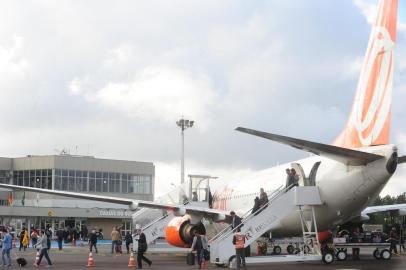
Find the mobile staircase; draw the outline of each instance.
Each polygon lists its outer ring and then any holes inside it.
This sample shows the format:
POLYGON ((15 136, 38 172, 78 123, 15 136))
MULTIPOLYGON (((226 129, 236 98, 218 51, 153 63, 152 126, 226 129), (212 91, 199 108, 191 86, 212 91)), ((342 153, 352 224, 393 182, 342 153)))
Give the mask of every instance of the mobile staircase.
MULTIPOLYGON (((328 263, 333 262, 334 256, 330 254, 326 258, 321 254, 319 244, 317 233, 317 227, 314 207, 322 204, 318 187, 316 186, 294 186, 296 187, 280 188, 269 197, 269 202, 254 213, 248 212, 242 216, 241 233, 245 234, 246 239, 245 243, 245 247, 250 245, 265 233, 281 227, 281 220, 291 215, 297 210, 303 233, 303 243, 299 253, 294 255, 268 256, 246 257, 246 264, 276 262, 322 260, 328 263)), ((227 265, 231 267, 235 265, 235 249, 232 241, 234 233, 230 225, 208 241, 210 248, 210 261, 218 266, 227 265)))

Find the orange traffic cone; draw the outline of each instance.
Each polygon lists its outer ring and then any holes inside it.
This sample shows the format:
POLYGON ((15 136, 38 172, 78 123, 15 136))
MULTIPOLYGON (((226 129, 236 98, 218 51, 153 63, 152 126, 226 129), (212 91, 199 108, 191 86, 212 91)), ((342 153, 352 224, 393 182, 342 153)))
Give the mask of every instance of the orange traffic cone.
POLYGON ((130 255, 128 266, 128 267, 135 268, 136 268, 136 263, 134 257, 133 252, 131 252, 130 255))
POLYGON ((94 267, 96 266, 92 255, 92 252, 89 253, 87 268, 88 267, 94 267))
POLYGON ((206 262, 205 258, 202 258, 202 268, 205 269, 206 267, 206 262))

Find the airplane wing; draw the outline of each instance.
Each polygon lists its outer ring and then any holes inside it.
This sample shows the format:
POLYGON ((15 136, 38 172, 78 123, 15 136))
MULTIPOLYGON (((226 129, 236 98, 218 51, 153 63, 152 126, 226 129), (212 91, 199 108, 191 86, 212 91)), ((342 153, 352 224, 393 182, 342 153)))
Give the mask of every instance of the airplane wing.
POLYGON ((374 154, 331 145, 313 142, 280 135, 239 127, 235 130, 260 137, 274 141, 291 146, 298 149, 313 153, 320 156, 324 156, 345 164, 354 166, 365 165, 371 162, 384 158, 384 156, 374 154))
POLYGON ((361 215, 366 215, 381 212, 396 212, 397 215, 404 216, 406 215, 406 204, 393 204, 395 205, 390 205, 372 206, 368 207, 361 212, 361 215))
POLYGON ((179 205, 160 203, 148 201, 137 200, 133 200, 125 198, 111 197, 107 196, 95 195, 82 193, 61 191, 37 188, 21 186, 6 184, 0 184, 0 188, 5 188, 14 190, 18 190, 63 196, 72 198, 89 200, 126 205, 132 210, 135 210, 140 207, 156 209, 160 209, 168 211, 172 211, 176 214, 183 215, 188 214, 212 219, 216 222, 224 221, 229 219, 229 214, 227 211, 202 207, 190 204, 183 205, 179 205))

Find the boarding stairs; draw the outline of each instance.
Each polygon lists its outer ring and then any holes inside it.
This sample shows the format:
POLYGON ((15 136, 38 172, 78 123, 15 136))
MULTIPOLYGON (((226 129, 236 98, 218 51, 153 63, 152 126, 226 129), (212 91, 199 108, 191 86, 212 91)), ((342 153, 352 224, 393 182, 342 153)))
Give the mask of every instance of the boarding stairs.
MULTIPOLYGON (((304 241, 305 244, 309 244, 312 250, 307 251, 319 252, 319 248, 314 244, 318 245, 316 220, 314 210, 314 206, 321 205, 321 200, 318 188, 317 186, 295 186, 287 188, 278 188, 269 198, 269 202, 254 213, 251 213, 251 210, 242 216, 242 220, 241 233, 245 234, 246 238, 245 247, 250 245, 265 233, 281 227, 281 220, 291 215, 297 210, 299 213, 299 218, 302 226, 304 241)), ((230 225, 208 241, 210 248, 210 261, 215 264, 220 265, 229 265, 235 257, 235 249, 232 241, 234 233, 230 225)))
POLYGON ((147 243, 149 244, 156 240, 156 239, 165 235, 165 230, 169 222, 175 217, 173 213, 174 212, 169 212, 164 215, 160 217, 143 227, 142 230, 145 234, 147 243))

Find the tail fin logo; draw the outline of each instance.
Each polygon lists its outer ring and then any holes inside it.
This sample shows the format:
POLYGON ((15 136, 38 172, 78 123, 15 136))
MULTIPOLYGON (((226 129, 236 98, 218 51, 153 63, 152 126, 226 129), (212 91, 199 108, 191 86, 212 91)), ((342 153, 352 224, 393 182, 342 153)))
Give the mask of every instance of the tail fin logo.
POLYGON ((334 145, 350 148, 358 148, 368 146, 385 144, 389 144, 389 136, 391 112, 392 87, 394 63, 394 50, 396 39, 396 29, 398 0, 381 0, 379 5, 376 19, 370 35, 367 50, 360 75, 354 102, 350 116, 344 129, 334 142, 334 145))
POLYGON ((385 27, 375 27, 373 31, 371 46, 368 51, 367 55, 360 78, 357 91, 360 95, 355 100, 354 108, 356 111, 353 115, 353 122, 357 130, 359 140, 363 146, 371 145, 375 139, 379 137, 387 119, 389 116, 391 104, 391 95, 393 71, 393 52, 394 44, 388 31, 385 27))

